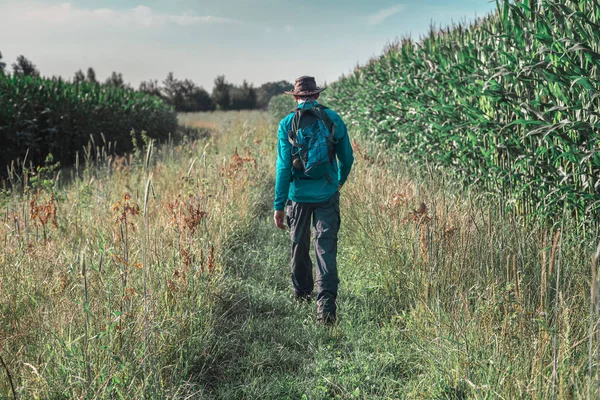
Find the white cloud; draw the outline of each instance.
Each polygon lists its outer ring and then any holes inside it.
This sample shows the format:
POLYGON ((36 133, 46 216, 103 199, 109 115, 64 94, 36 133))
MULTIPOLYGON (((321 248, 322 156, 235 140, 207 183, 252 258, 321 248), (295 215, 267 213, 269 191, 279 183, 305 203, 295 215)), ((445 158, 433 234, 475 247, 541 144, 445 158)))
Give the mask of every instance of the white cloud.
POLYGON ((292 25, 286 25, 285 30, 288 34, 289 33, 293 32, 294 28, 292 25))
POLYGON ((377 25, 381 23, 388 18, 402 11, 406 8, 406 4, 398 4, 398 5, 383 9, 376 12, 368 17, 368 21, 370 25, 377 25))
POLYGON ((141 6, 129 8, 81 6, 73 0, 69 3, 56 4, 46 0, 0 0, 0 50, 6 63, 10 65, 22 53, 39 68, 43 76, 60 75, 69 79, 78 68, 85 70, 90 66, 96 70, 98 79, 103 80, 113 71, 121 72, 126 80, 136 86, 141 80, 162 79, 172 70, 178 77, 192 78, 205 85, 210 85, 219 68, 228 62, 227 57, 234 52, 225 51, 206 33, 217 32, 219 36, 224 32, 234 38, 235 32, 245 29, 246 25, 234 20, 204 15, 199 12, 167 11, 141 6), (215 57, 222 54, 217 62, 215 57))
POLYGON ((152 27, 173 24, 185 26, 212 23, 232 23, 237 21, 231 19, 205 15, 201 16, 188 12, 180 14, 166 14, 156 13, 149 7, 141 5, 134 8, 119 10, 104 8, 80 8, 68 3, 55 4, 51 5, 38 2, 24 2, 17 5, 13 4, 6 10, 0 9, 13 16, 18 21, 25 23, 41 23, 57 25, 90 25, 100 24, 104 26, 125 26, 152 27))

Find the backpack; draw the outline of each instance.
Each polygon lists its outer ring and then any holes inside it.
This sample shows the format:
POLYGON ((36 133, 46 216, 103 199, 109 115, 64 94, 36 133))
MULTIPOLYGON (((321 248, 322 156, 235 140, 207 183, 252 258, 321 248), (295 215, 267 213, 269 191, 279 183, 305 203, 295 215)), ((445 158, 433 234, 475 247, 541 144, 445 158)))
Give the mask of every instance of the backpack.
POLYGON ((322 105, 311 103, 313 107, 307 108, 302 107, 292 111, 294 114, 291 124, 291 128, 287 135, 292 147, 291 151, 292 153, 293 179, 318 179, 324 177, 331 178, 327 173, 330 171, 335 159, 335 146, 337 142, 335 138, 335 125, 324 111, 328 108, 322 105))

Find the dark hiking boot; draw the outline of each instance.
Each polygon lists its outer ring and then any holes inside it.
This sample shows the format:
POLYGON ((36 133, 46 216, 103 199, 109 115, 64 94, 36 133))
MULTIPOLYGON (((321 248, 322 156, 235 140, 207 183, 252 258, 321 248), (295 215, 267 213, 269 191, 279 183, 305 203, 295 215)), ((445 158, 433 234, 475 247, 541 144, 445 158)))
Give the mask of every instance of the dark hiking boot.
POLYGON ((313 293, 304 294, 300 295, 295 293, 294 296, 295 300, 302 303, 304 302, 309 303, 315 298, 315 294, 313 293))
POLYGON ((324 313, 319 313, 317 317, 317 323, 320 325, 327 326, 331 326, 335 325, 336 321, 336 317, 335 313, 326 312, 324 313))
POLYGON ((336 304, 336 297, 329 294, 323 294, 323 292, 317 302, 317 321, 319 324, 332 326, 336 321, 336 313, 337 309, 336 304))

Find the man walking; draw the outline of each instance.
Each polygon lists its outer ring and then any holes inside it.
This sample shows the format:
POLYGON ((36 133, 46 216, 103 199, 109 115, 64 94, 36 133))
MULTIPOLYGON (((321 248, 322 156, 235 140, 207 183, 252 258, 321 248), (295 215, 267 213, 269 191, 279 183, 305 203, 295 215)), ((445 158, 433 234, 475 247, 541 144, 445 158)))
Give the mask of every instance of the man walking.
POLYGON ((285 93, 293 95, 298 104, 297 108, 280 122, 278 132, 278 151, 274 207, 274 222, 278 228, 285 229, 284 220, 286 216, 292 242, 291 257, 291 279, 296 298, 309 300, 314 287, 310 249, 311 221, 314 232, 313 244, 316 257, 317 317, 319 323, 332 324, 336 321, 336 301, 338 286, 338 273, 336 265, 338 232, 340 225, 339 191, 346 181, 354 160, 346 126, 338 114, 317 102, 319 95, 326 88, 318 88, 313 77, 303 76, 295 80, 293 90, 285 93))

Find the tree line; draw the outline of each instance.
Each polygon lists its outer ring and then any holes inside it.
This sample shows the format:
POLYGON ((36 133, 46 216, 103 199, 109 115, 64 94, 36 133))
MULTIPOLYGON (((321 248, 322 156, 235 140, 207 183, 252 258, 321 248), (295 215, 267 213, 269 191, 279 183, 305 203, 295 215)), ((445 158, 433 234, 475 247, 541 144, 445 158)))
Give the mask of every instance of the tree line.
MULTIPOLYGON (((240 86, 228 82, 223 74, 218 76, 214 79, 214 85, 211 93, 195 83, 190 79, 177 79, 171 71, 161 83, 156 80, 142 81, 137 89, 126 83, 121 73, 114 72, 103 82, 98 81, 94 68, 89 67, 86 72, 78 69, 70 81, 75 84, 85 83, 127 88, 159 97, 172 106, 179 112, 188 112, 222 110, 266 109, 271 98, 291 89, 293 85, 287 81, 267 82, 256 88, 245 80, 240 86)), ((32 76, 40 76, 40 71, 33 63, 21 54, 12 66, 13 75, 32 76)), ((7 64, 2 61, 2 55, 0 51, 0 75, 7 73, 7 64)))

